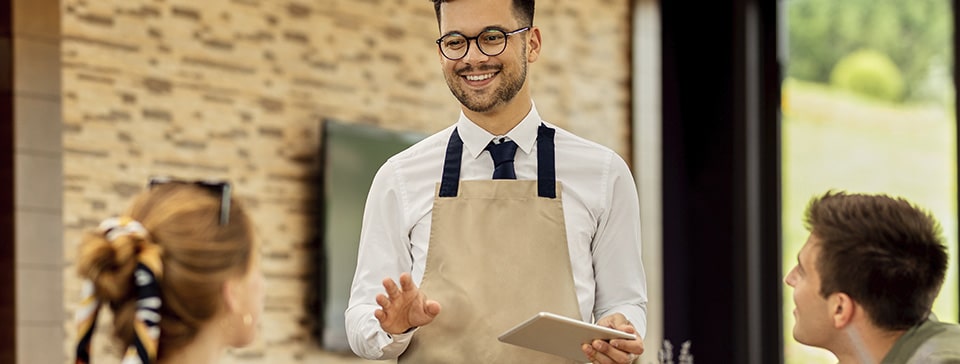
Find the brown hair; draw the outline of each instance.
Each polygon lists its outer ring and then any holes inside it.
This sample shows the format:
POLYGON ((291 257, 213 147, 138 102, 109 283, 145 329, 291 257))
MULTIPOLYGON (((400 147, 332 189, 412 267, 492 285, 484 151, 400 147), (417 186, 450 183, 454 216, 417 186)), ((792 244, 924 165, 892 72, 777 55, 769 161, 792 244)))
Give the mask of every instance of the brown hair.
MULTIPOLYGON (((517 17, 522 26, 530 26, 533 24, 535 9, 535 0, 512 0, 514 13, 517 17)), ((434 4, 438 25, 441 18, 440 12, 441 4, 447 2, 454 0, 431 0, 434 4)))
POLYGON ((808 229, 819 241, 820 251, 816 267, 821 277, 821 295, 825 297, 837 292, 843 292, 864 306, 874 325, 889 330, 904 330, 926 319, 944 281, 948 258, 941 227, 931 214, 902 198, 893 198, 883 195, 850 194, 831 191, 812 199, 806 210, 805 223, 808 229))
POLYGON ((125 216, 140 222, 150 235, 144 240, 131 235, 119 237, 111 243, 98 231, 87 232, 81 243, 77 264, 79 275, 94 282, 96 298, 109 305, 114 314, 114 335, 127 347, 134 338, 133 326, 136 303, 133 281, 133 273, 137 262, 136 255, 145 244, 156 244, 161 250, 162 271, 157 273, 162 299, 158 358, 179 349, 192 340, 201 325, 211 319, 220 309, 222 285, 227 279, 246 274, 254 248, 252 228, 249 219, 240 203, 234 200, 230 203, 229 222, 223 226, 219 224, 221 200, 220 192, 187 183, 168 183, 155 186, 135 199, 125 216))

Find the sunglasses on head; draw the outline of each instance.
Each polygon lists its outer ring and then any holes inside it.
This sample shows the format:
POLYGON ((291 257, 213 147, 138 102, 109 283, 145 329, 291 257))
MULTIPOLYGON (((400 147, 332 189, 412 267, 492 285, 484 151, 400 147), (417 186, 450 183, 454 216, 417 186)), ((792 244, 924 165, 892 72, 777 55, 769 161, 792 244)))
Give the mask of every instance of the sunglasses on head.
POLYGON ((162 177, 151 177, 148 186, 151 189, 156 186, 166 184, 183 184, 194 185, 208 190, 212 192, 220 194, 220 198, 219 225, 227 225, 229 221, 231 202, 230 203, 231 191, 231 187, 230 182, 218 180, 182 180, 170 177, 160 176, 162 177))

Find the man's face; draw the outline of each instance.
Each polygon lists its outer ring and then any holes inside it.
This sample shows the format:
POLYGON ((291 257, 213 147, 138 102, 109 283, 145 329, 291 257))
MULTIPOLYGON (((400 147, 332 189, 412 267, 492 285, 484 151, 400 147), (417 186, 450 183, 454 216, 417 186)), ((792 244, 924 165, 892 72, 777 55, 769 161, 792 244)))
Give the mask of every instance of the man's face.
MULTIPOLYGON (((524 89, 527 63, 527 41, 533 30, 507 36, 506 48, 501 54, 491 57, 483 54, 473 40, 469 41, 469 52, 460 60, 450 60, 440 54, 443 71, 447 83, 454 96, 469 110, 480 113, 498 110, 516 97, 524 89)), ((471 38, 489 28, 497 28, 509 33, 528 24, 519 24, 512 8, 512 0, 459 0, 442 3, 440 10, 440 36, 455 32, 471 38)))
POLYGON ((821 278, 816 267, 821 248, 819 238, 811 234, 798 254, 798 263, 785 277, 785 283, 793 288, 793 299, 796 307, 793 313, 796 321, 793 330, 793 336, 799 342, 810 346, 825 347, 830 341, 835 330, 827 300, 820 295, 821 278))

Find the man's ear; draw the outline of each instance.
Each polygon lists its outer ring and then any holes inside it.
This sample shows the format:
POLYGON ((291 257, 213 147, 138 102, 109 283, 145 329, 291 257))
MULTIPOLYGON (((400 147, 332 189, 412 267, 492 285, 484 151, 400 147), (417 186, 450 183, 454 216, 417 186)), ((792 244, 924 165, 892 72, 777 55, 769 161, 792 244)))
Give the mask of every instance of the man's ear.
POLYGON ((845 327, 851 323, 854 317, 855 311, 858 305, 847 293, 838 292, 830 295, 827 301, 828 308, 833 319, 835 328, 840 329, 845 327))
POLYGON ((528 63, 533 63, 539 58, 539 54, 541 49, 542 43, 541 33, 539 27, 535 26, 531 26, 530 33, 527 50, 527 59, 528 63))

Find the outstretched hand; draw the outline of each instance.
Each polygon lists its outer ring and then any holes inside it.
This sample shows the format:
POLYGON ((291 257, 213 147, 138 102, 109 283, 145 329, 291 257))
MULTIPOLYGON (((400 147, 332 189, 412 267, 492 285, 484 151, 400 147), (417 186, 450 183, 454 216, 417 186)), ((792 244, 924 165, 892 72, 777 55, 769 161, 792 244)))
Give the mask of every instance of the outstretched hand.
POLYGON ((376 303, 382 307, 373 313, 380 323, 382 329, 386 332, 393 335, 404 333, 410 329, 428 324, 440 313, 441 307, 439 303, 433 300, 427 300, 425 296, 413 282, 410 273, 402 273, 399 278, 399 286, 390 278, 383 279, 383 284, 386 294, 379 294, 376 298, 376 303))
POLYGON ((644 350, 642 338, 637 335, 634 327, 624 315, 617 313, 605 317, 598 320, 597 324, 601 326, 607 327, 626 332, 635 335, 636 339, 613 339, 608 342, 603 340, 595 340, 591 343, 582 345, 583 352, 590 358, 592 363, 616 363, 621 364, 632 363, 644 350))

